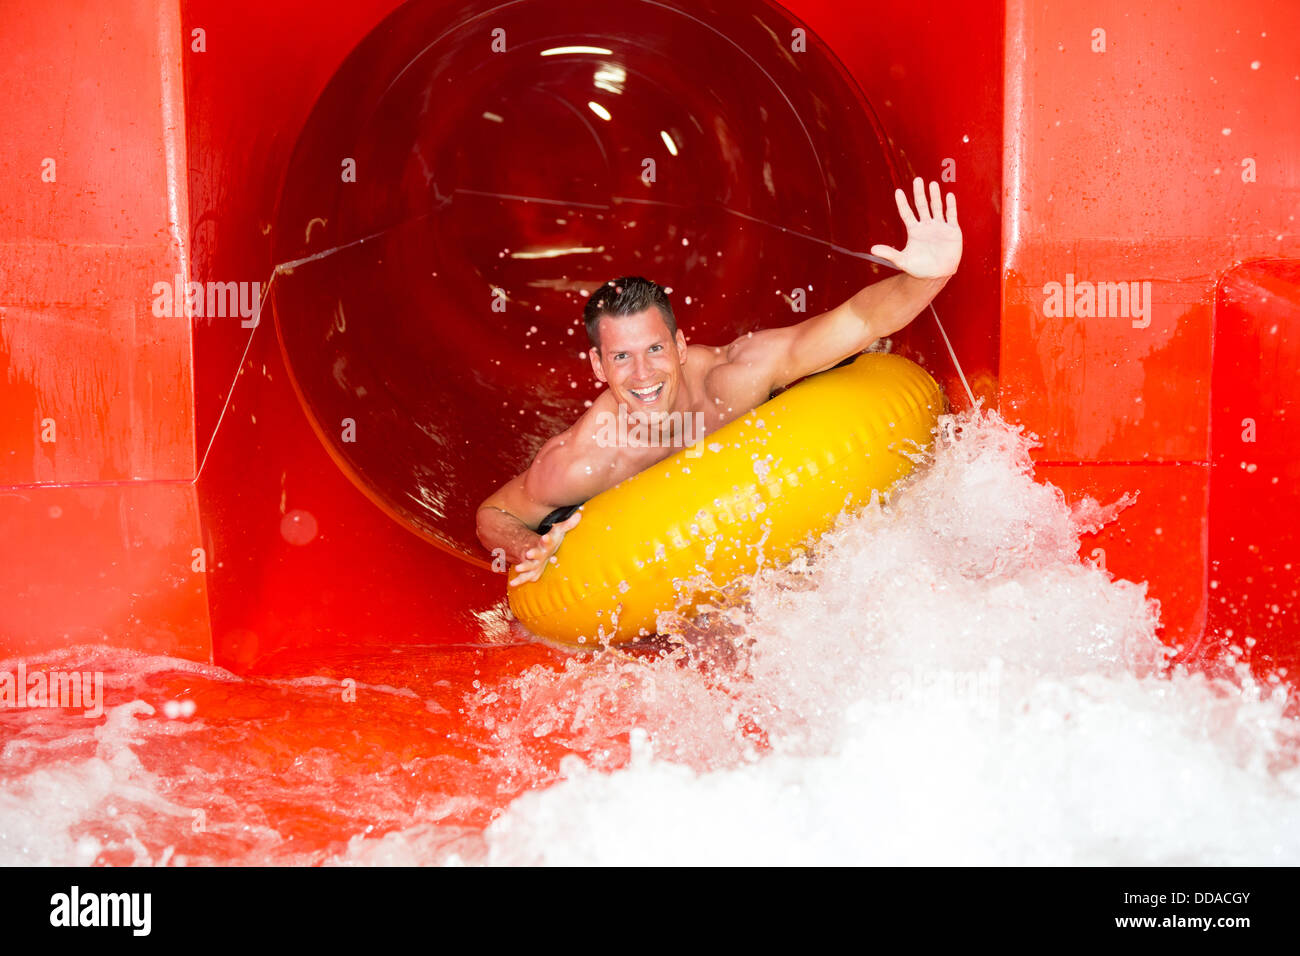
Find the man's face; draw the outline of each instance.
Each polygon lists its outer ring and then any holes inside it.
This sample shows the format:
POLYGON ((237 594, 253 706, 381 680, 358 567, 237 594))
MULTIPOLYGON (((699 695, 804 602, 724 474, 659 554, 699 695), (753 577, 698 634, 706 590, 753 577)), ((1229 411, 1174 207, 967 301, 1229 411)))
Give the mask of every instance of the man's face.
POLYGON ((652 419, 665 412, 673 410, 678 397, 683 367, 686 360, 686 343, 681 330, 672 336, 661 312, 654 306, 642 312, 620 317, 602 316, 598 330, 601 348, 588 350, 594 373, 600 381, 607 383, 618 402, 627 406, 629 414, 642 413, 652 419))

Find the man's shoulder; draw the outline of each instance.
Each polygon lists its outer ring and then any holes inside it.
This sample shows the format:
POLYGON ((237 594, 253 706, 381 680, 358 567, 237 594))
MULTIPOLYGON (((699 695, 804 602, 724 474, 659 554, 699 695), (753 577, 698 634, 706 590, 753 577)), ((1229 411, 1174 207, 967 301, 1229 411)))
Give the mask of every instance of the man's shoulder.
POLYGON ((728 403, 764 400, 771 391, 771 370, 774 355, 780 350, 772 330, 757 330, 741 334, 724 346, 701 346, 705 351, 700 353, 701 381, 708 396, 728 403))
POLYGON ((589 454, 593 445, 592 438, 594 434, 593 423, 599 416, 599 402, 594 402, 585 412, 569 426, 546 440, 538 451, 534 459, 533 467, 542 467, 550 469, 560 468, 589 454))
POLYGON ((724 345, 713 345, 691 344, 687 346, 686 375, 694 382, 700 385, 706 385, 733 364, 735 357, 734 342, 724 345))
POLYGON ((760 356, 775 352, 785 347, 781 329, 759 329, 742 333, 724 345, 688 345, 688 358, 709 369, 738 364, 751 364, 760 356))
POLYGON ((727 361, 727 354, 729 346, 725 345, 721 346, 691 343, 687 345, 687 363, 707 367, 712 367, 727 361))
POLYGON ((530 483, 540 489, 545 488, 586 486, 598 469, 607 467, 610 452, 599 442, 601 423, 606 416, 613 414, 615 403, 608 392, 602 392, 575 422, 546 441, 539 450, 528 470, 530 483))

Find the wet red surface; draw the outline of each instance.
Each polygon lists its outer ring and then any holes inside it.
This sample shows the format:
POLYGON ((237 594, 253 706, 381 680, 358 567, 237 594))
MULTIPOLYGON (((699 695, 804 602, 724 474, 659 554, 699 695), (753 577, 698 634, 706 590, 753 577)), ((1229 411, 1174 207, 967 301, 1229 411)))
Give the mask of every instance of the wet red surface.
MULTIPOLYGON (((1294 158, 1297 154, 1296 10, 1260 0, 1192 18, 1164 1, 1111 25, 1107 50, 1095 50, 1098 7, 1002 3, 846 5, 830 0, 583 5, 535 0, 492 10, 510 41, 493 55, 483 4, 234 2, 123 0, 97 15, 71 19, 65 4, 13 6, 0 35, 0 251, 0 650, 9 657, 92 643, 215 662, 248 678, 151 671, 138 695, 152 706, 191 695, 195 718, 136 714, 98 738, 56 733, 57 746, 99 755, 87 773, 159 774, 172 808, 141 804, 144 854, 200 852, 185 835, 197 809, 228 847, 211 859, 248 859, 304 844, 315 861, 357 827, 397 828, 426 817, 478 828, 519 789, 546 784, 566 751, 618 762, 619 728, 561 730, 573 698, 511 699, 517 674, 563 664, 550 650, 511 645, 502 587, 472 537, 472 508, 592 395, 577 322, 583 291, 620 273, 643 272, 672 287, 688 337, 705 343, 792 320, 790 291, 805 288, 810 312, 832 306, 883 273, 853 253, 899 237, 890 190, 913 173, 946 177, 960 197, 967 258, 936 305, 975 391, 1043 437, 1042 472, 1072 496, 1139 491, 1138 502, 1083 547, 1117 574, 1148 583, 1165 610, 1165 641, 1212 654, 1238 638, 1266 665, 1295 665, 1297 526, 1294 420, 1297 350, 1272 329, 1295 313, 1294 158), (266 299, 258 320, 156 315, 153 288, 176 278, 261 284, 266 299), (1150 316, 1046 315, 1043 288, 1068 281, 1152 283, 1150 316), (546 48, 577 43, 607 51, 541 57, 546 48), (140 735, 141 769, 113 740, 140 735), (657 159, 655 188, 642 177, 646 157, 657 159), (805 28, 808 49, 795 56, 789 41, 805 28)), ((934 323, 924 315, 894 345, 932 370, 959 404, 962 390, 934 323)), ((30 758, 42 717, 7 714, 9 771, 30 758)), ((103 862, 133 856, 134 810, 89 825, 122 831, 103 862)), ((137 697, 131 665, 118 663, 119 702, 137 697)))

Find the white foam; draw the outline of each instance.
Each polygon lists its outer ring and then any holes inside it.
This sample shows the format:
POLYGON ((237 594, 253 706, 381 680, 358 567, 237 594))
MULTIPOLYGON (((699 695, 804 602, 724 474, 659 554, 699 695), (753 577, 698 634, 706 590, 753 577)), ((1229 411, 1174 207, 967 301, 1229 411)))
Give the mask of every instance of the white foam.
MULTIPOLYGON (((585 728, 593 738, 635 725, 646 738, 630 767, 610 774, 576 768, 563 783, 520 798, 487 832, 490 862, 567 864, 796 863, 1276 864, 1300 862, 1300 784, 1296 723, 1284 716, 1286 686, 1255 682, 1242 670, 1232 681, 1167 669, 1168 650, 1155 637, 1158 609, 1143 585, 1117 580, 1077 556, 1080 530, 1095 528, 1120 508, 1085 502, 1071 511, 1057 488, 1032 480, 1028 438, 993 415, 964 414, 955 436, 939 441, 934 464, 884 506, 874 506, 826 536, 807 562, 758 576, 734 638, 750 657, 744 676, 726 677, 712 709, 698 710, 694 692, 631 719, 625 709, 585 728), (748 720, 763 728, 770 746, 760 754, 737 747, 737 726, 748 720)), ((683 685, 685 671, 674 663, 620 664, 621 679, 683 685)), ((611 677, 589 671, 558 714, 609 694, 611 677)), ((538 673, 523 680, 558 686, 566 680, 538 673)))

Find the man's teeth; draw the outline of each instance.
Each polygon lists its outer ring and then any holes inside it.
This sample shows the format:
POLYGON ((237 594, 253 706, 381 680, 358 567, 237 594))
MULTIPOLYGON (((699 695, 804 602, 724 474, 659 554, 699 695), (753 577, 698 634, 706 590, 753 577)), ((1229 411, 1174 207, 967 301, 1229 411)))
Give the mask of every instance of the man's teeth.
POLYGON ((643 399, 651 399, 658 396, 664 385, 661 383, 655 386, 644 389, 631 389, 632 393, 643 399))

